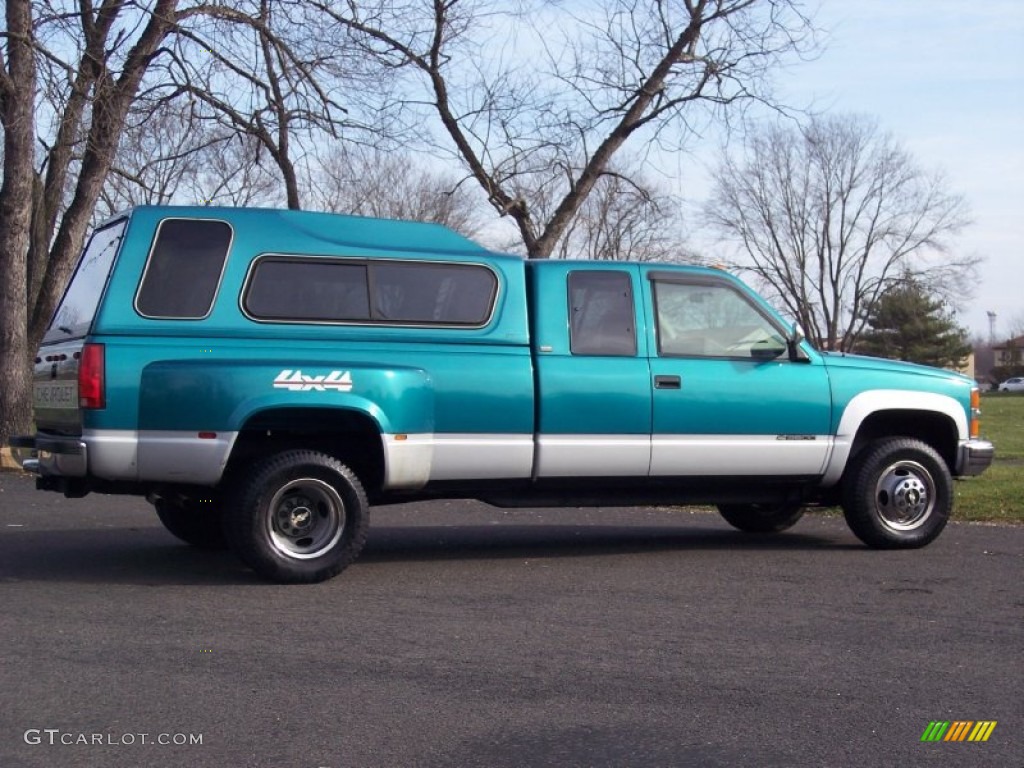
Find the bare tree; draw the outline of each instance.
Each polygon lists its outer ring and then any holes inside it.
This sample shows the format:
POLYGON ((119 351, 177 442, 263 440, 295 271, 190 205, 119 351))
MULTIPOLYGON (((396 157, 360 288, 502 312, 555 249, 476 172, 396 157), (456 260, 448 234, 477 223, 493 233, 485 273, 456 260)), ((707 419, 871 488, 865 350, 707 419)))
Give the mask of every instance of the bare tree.
POLYGON ((681 200, 659 188, 639 171, 626 173, 609 171, 603 174, 573 219, 551 256, 561 258, 631 261, 693 262, 698 259, 684 243, 681 200))
POLYGON ((29 0, 7 0, 4 45, 0 52, 0 118, 4 131, 4 165, 3 182, 0 186, 0 358, 5 368, 5 397, 0 400, 0 441, 6 445, 6 437, 25 424, 30 393, 28 326, 28 309, 25 299, 28 271, 25 256, 29 246, 33 191, 34 97, 27 84, 35 84, 36 72, 32 15, 29 0))
POLYGON ((148 202, 177 201, 242 204, 279 202, 273 191, 274 175, 283 189, 283 204, 298 209, 309 178, 317 171, 315 156, 326 140, 337 143, 343 132, 371 143, 391 134, 385 129, 388 74, 375 70, 371 75, 364 60, 352 55, 351 45, 339 38, 338 29, 322 23, 319 12, 299 0, 217 0, 202 5, 202 14, 179 26, 168 46, 171 54, 154 66, 156 83, 172 84, 141 95, 133 110, 107 190, 112 202, 144 200, 148 202), (339 93, 345 93, 345 108, 338 102, 339 93))
POLYGON ((233 132, 226 127, 195 119, 175 102, 157 104, 155 109, 136 110, 122 137, 113 166, 102 192, 96 218, 101 219, 117 211, 139 204, 245 205, 281 203, 279 178, 261 162, 261 147, 254 137, 233 132))
POLYGON ((376 148, 354 146, 333 151, 323 161, 319 172, 314 176, 308 196, 321 209, 337 212, 377 217, 435 222, 449 227, 468 237, 473 237, 481 230, 482 222, 478 202, 456 174, 430 168, 425 160, 404 152, 386 152, 376 148))
POLYGON ((480 185, 496 212, 513 220, 529 257, 549 258, 615 157, 626 143, 685 137, 693 124, 721 115, 731 104, 771 99, 767 75, 783 56, 811 45, 810 25, 795 0, 686 0, 670 3, 653 0, 610 0, 577 11, 548 3, 517 4, 518 14, 495 12, 494 5, 472 0, 381 0, 365 3, 314 2, 387 68, 406 68, 419 75, 406 102, 410 109, 425 101, 444 130, 445 144, 480 185), (545 215, 539 215, 537 199, 557 201, 545 215))
MULTIPOLYGON (((30 342, 33 346, 40 339, 72 269, 101 190, 111 166, 130 109, 155 58, 163 51, 161 46, 179 22, 200 12, 195 8, 178 10, 178 0, 158 0, 149 12, 141 13, 133 2, 125 0, 107 0, 97 9, 89 2, 76 5, 74 11, 58 8, 65 35, 80 35, 81 49, 72 57, 61 56, 69 38, 61 37, 51 49, 38 46, 40 55, 63 71, 69 83, 66 101, 57 105, 56 136, 43 162, 42 186, 33 215, 33 240, 29 256, 31 301, 30 342), (38 292, 34 291, 35 275, 39 275, 38 292), (73 170, 77 176, 72 180, 68 174, 73 170)), ((51 21, 45 14, 39 16, 40 26, 51 21)))
POLYGON ((708 220, 722 237, 738 244, 740 257, 735 266, 752 270, 802 325, 810 338, 825 349, 851 349, 880 296, 908 277, 953 305, 962 300, 978 258, 953 255, 950 241, 969 222, 965 199, 951 192, 941 174, 921 171, 907 151, 865 117, 842 115, 815 118, 802 128, 774 126, 752 131, 743 157, 724 157, 716 172, 714 192, 704 209, 708 220))
POLYGON ((133 110, 123 131, 110 173, 101 192, 97 218, 103 218, 128 207, 144 204, 160 205, 172 202, 189 179, 195 177, 206 158, 215 157, 231 137, 228 133, 215 134, 202 130, 204 126, 193 121, 172 102, 153 109, 133 110))
POLYGON ((261 145, 254 137, 243 134, 225 134, 225 140, 201 152, 196 156, 194 172, 183 184, 184 200, 205 205, 249 206, 256 205, 277 206, 283 203, 280 177, 274 173, 274 168, 261 161, 261 145))
POLYGON ((1008 325, 1009 333, 1009 338, 1015 338, 1024 336, 1024 312, 1017 312, 1011 318, 1008 325))
POLYGON ((12 0, 6 3, 7 28, 0 38, 0 114, 5 132, 4 181, 0 197, 0 290, 0 360, 9 361, 12 370, 0 406, 0 441, 16 427, 25 427, 29 417, 29 351, 36 347, 71 271, 105 179, 110 167, 129 108, 136 98, 146 74, 176 22, 199 11, 178 9, 178 0, 156 0, 146 12, 127 0, 105 0, 97 7, 90 1, 12 0), (37 123, 37 93, 45 107, 37 123), (37 139, 41 147, 41 166, 35 166, 37 139))
MULTIPOLYGON (((190 99, 193 120, 214 122, 231 132, 253 139, 245 144, 274 162, 284 186, 287 207, 300 208, 301 175, 309 176, 310 168, 301 168, 317 141, 326 138, 337 140, 343 130, 372 136, 374 128, 350 112, 363 103, 374 101, 364 94, 381 95, 387 73, 375 72, 371 88, 362 70, 364 63, 350 55, 350 51, 309 3, 296 0, 235 0, 207 4, 202 17, 181 30, 175 58, 167 77, 178 84, 175 96, 185 94, 190 99), (338 101, 344 83, 346 107, 338 101)), ((383 116, 382 110, 370 108, 364 113, 383 116)))

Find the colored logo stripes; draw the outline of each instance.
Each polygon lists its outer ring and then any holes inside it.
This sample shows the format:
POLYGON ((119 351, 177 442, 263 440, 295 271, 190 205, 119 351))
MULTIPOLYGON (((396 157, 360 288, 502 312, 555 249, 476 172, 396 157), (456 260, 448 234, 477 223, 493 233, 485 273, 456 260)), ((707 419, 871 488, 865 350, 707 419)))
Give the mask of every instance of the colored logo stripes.
POLYGON ((988 741, 998 721, 931 721, 923 732, 920 741, 925 742, 951 741, 960 742, 966 741, 975 742, 988 741))

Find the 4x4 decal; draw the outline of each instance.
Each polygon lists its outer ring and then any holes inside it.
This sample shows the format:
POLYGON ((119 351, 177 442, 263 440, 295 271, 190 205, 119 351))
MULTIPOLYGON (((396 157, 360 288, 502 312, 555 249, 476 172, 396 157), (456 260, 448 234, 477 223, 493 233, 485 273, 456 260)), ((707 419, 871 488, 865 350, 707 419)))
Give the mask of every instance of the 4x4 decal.
POLYGON ((324 391, 330 389, 346 392, 352 391, 353 383, 350 371, 332 371, 328 374, 318 375, 307 375, 298 370, 285 369, 280 372, 274 380, 273 387, 277 389, 286 389, 292 391, 324 391))

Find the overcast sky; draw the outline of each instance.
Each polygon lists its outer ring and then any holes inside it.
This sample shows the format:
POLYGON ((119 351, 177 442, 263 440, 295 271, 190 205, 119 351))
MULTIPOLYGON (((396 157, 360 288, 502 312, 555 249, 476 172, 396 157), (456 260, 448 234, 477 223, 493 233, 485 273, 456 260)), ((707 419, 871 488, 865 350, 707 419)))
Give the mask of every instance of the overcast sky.
POLYGON ((973 299, 965 305, 959 321, 973 332, 988 334, 988 311, 997 312, 997 336, 1003 339, 1013 320, 1024 322, 1024 49, 1024 0, 821 0, 816 22, 829 33, 820 58, 797 66, 778 80, 784 103, 802 104, 814 99, 816 109, 840 112, 860 112, 876 117, 882 129, 892 132, 925 168, 945 170, 953 190, 967 197, 974 222, 957 241, 960 251, 985 257, 973 299))

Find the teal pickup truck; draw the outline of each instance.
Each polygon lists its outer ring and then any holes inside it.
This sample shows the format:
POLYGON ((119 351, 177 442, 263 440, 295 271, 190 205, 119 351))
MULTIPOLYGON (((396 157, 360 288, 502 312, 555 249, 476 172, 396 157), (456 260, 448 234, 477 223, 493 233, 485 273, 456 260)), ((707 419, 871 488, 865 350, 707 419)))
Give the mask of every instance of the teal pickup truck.
POLYGON ((367 535, 370 505, 430 498, 477 498, 497 505, 714 504, 729 524, 749 532, 779 532, 794 524, 807 506, 842 505, 852 531, 871 547, 920 547, 939 536, 952 509, 952 476, 978 475, 993 461, 993 446, 979 437, 979 393, 970 380, 955 373, 908 364, 817 351, 741 281, 721 270, 673 265, 575 261, 530 261, 494 253, 440 226, 306 212, 198 207, 139 207, 106 222, 93 233, 35 360, 35 434, 10 441, 39 488, 76 496, 94 492, 145 495, 172 534, 198 547, 228 546, 262 577, 281 582, 315 582, 335 576, 358 555, 367 535))

